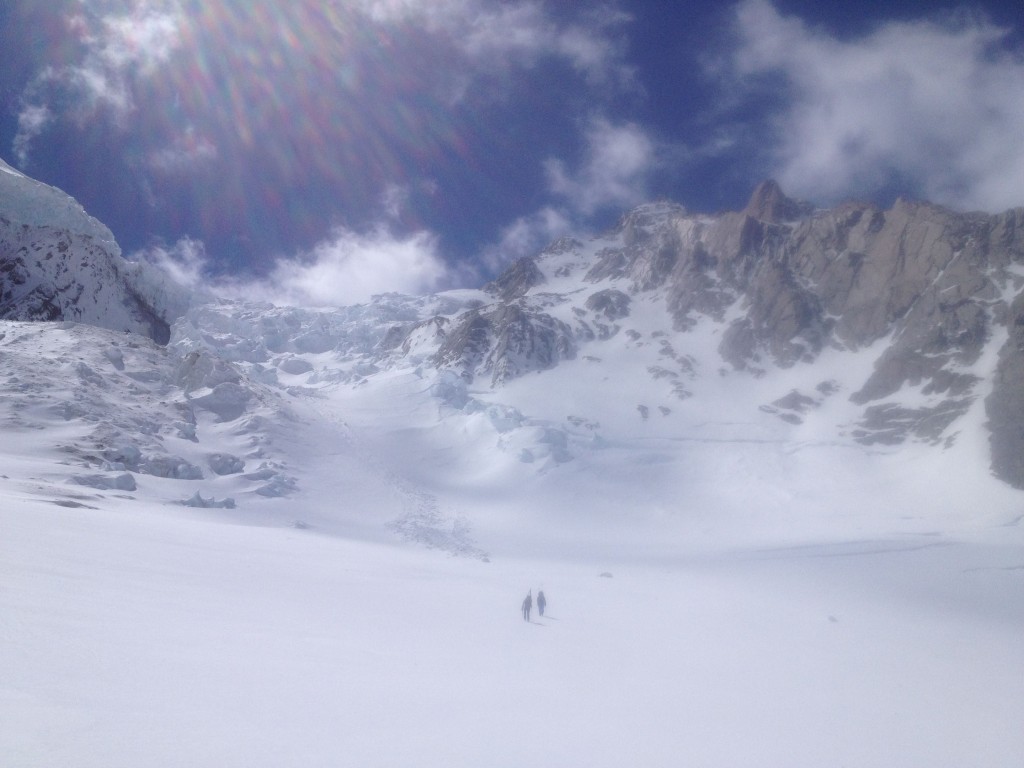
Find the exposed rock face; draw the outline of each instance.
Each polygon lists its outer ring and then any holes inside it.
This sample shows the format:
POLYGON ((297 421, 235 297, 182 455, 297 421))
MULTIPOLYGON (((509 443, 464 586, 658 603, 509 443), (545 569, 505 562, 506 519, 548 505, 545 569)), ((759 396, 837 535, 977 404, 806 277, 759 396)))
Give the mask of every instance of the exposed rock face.
POLYGON ((772 223, 781 223, 803 218, 812 213, 814 209, 809 203, 797 202, 786 197, 778 183, 773 180, 766 180, 757 187, 743 213, 755 219, 772 223))
MULTIPOLYGON (((1018 296, 1024 283, 1024 208, 997 215, 962 214, 929 204, 900 200, 888 211, 866 203, 849 203, 827 211, 788 199, 774 181, 759 185, 743 212, 701 217, 668 202, 643 206, 627 214, 585 268, 582 280, 595 286, 571 323, 558 328, 540 321, 546 314, 515 313, 516 339, 548 338, 543 367, 589 338, 606 338, 613 330, 607 324, 625 319, 642 296, 662 298, 679 334, 702 322, 724 323, 718 354, 732 368, 760 376, 770 368, 813 363, 825 349, 853 352, 883 344, 873 371, 848 398, 864 410, 851 434, 866 444, 917 440, 940 444, 979 396, 979 384, 992 374, 977 367, 987 346, 1009 329, 987 405, 992 431, 993 470, 1004 480, 1024 488, 1024 300, 1018 296), (887 401, 899 392, 917 392, 914 407, 887 401)), ((534 288, 553 278, 542 254, 532 263, 518 262, 496 283, 499 295, 525 302, 538 295, 534 288)), ((475 328, 480 360, 491 354, 508 314, 493 310, 462 327, 459 343, 464 347, 475 328)), ((765 408, 796 425, 810 403, 797 396, 765 408)), ((495 381, 531 367, 520 363, 504 368, 495 381)))
POLYGON ((609 320, 617 320, 628 316, 629 312, 630 300, 629 296, 621 291, 613 289, 606 289, 592 294, 585 303, 585 307, 603 316, 609 320))
POLYGON ((11 320, 44 321, 67 320, 145 335, 160 343, 166 343, 169 337, 169 325, 163 313, 142 299, 133 288, 127 274, 127 263, 101 243, 87 235, 45 227, 32 227, 5 219, 0 212, 0 318, 11 320))
POLYGON ((462 316, 460 322, 446 337, 435 357, 438 366, 460 369, 464 377, 471 378, 477 375, 490 375, 492 386, 525 373, 550 368, 560 360, 575 358, 576 348, 573 331, 564 323, 549 315, 518 303, 499 305, 489 311, 472 310, 462 316))
POLYGON ((667 202, 639 208, 623 217, 618 229, 623 247, 606 249, 599 259, 587 273, 584 279, 590 282, 599 282, 609 279, 628 278, 633 291, 646 291, 663 284, 675 266, 680 254, 680 237, 678 233, 662 226, 666 216, 685 216, 685 208, 667 202))
POLYGON ((997 476, 1019 487, 1024 487, 1024 292, 1012 302, 1006 321, 1009 338, 1000 350, 992 391, 986 401, 986 405, 991 435, 992 468, 997 476))
POLYGON ((525 294, 530 289, 545 282, 544 275, 537 267, 533 259, 526 256, 516 261, 497 279, 484 288, 488 291, 495 294, 503 301, 509 301, 525 294))

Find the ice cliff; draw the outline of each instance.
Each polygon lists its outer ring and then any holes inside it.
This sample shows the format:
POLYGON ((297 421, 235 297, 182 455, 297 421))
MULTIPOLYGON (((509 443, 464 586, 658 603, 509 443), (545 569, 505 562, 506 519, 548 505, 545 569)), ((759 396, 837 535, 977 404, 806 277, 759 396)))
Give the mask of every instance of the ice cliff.
POLYGON ((0 319, 40 321, 66 320, 145 335, 163 344, 170 338, 170 324, 188 303, 186 294, 148 264, 125 261, 110 230, 90 215, 72 198, 58 189, 29 178, 0 160, 0 319))

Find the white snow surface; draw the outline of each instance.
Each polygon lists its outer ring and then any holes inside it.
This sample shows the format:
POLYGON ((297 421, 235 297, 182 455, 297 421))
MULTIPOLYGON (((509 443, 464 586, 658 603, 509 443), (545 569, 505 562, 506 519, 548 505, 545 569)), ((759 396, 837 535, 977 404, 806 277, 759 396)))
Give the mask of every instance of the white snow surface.
MULTIPOLYGON (((191 308, 164 349, 137 337, 74 324, 0 323, 0 497, 0 764, 22 767, 565 766, 1020 768, 1024 756, 1024 495, 992 478, 980 398, 944 447, 918 443, 865 447, 847 436, 857 413, 847 397, 862 384, 883 347, 825 353, 816 363, 754 376, 724 370, 715 350, 722 327, 708 321, 684 336, 665 335, 664 300, 640 295, 616 333, 582 344, 576 357, 496 387, 432 366, 437 325, 418 326, 400 351, 381 343, 391 326, 455 314, 491 298, 477 290, 426 297, 388 296, 344 310, 305 310, 223 302, 191 308), (760 408, 795 390, 818 405, 793 425, 760 408), (543 588, 548 613, 523 621, 520 601, 543 588)), ((530 296, 571 326, 573 254, 542 260, 549 281, 530 296)))

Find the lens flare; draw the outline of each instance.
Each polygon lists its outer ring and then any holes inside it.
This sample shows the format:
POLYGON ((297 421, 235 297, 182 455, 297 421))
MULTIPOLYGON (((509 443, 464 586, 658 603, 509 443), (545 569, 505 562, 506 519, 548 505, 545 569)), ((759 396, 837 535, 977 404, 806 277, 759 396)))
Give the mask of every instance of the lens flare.
POLYGON ((196 196, 204 226, 223 231, 239 229, 240 219, 254 230, 264 232, 275 223, 266 221, 268 205, 280 228, 317 237, 330 222, 363 212, 390 185, 423 181, 438 163, 460 162, 472 168, 471 144, 454 128, 451 86, 442 79, 452 69, 454 52, 411 27, 381 27, 345 3, 257 0, 187 2, 180 6, 178 50, 166 73, 150 82, 164 108, 153 112, 151 129, 158 135, 194 133, 217 150, 216 168, 234 170, 197 180, 196 196))

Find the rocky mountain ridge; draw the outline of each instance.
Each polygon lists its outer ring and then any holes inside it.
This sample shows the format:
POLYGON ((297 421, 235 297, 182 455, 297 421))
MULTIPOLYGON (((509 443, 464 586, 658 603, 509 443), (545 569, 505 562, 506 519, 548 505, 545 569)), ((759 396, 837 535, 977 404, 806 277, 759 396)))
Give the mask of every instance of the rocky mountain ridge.
MULTIPOLYGON (((125 262, 91 224, 45 224, 46 201, 27 207, 43 219, 0 227, 0 264, 10 278, 3 287, 3 315, 13 319, 68 319, 149 335, 181 359, 217 360, 232 374, 203 388, 204 401, 185 405, 213 409, 224 422, 246 417, 253 391, 268 387, 293 398, 317 398, 334 391, 385 386, 397 373, 423 379, 445 418, 472 422, 484 414, 496 446, 526 461, 556 466, 635 431, 631 418, 667 440, 698 428, 702 399, 720 388, 715 382, 751 382, 729 408, 756 428, 795 442, 809 428, 858 445, 893 448, 912 441, 944 450, 958 442, 968 414, 985 409, 992 471, 1003 481, 1024 489, 1024 208, 996 215, 956 213, 933 205, 900 200, 888 211, 868 203, 849 203, 825 211, 787 197, 773 181, 758 186, 745 210, 718 215, 694 214, 669 201, 643 205, 627 213, 613 230, 588 239, 565 238, 532 257, 520 259, 482 289, 449 291, 430 296, 380 295, 366 305, 319 310, 219 301, 188 301, 152 274, 152 267, 125 262), (518 383, 537 374, 551 381, 551 406, 530 413, 516 398, 518 383), (644 392, 623 391, 622 365, 644 372, 644 392), (598 401, 602 414, 577 404, 598 401)), ((6 170, 0 178, 12 177, 23 192, 27 182, 6 170)))
MULTIPOLYGON (((772 369, 814 365, 825 349, 854 352, 884 343, 870 375, 847 398, 864 409, 854 434, 860 442, 895 444, 910 439, 939 444, 956 439, 955 424, 977 398, 984 398, 990 424, 993 469, 1003 480, 1024 488, 1024 377, 1024 353, 1019 330, 1024 323, 1024 208, 996 215, 956 213, 933 205, 899 200, 888 212, 868 203, 849 203, 830 210, 817 210, 785 197, 775 182, 761 184, 744 211, 717 216, 693 215, 671 202, 643 206, 625 215, 616 229, 588 243, 562 240, 534 258, 520 259, 485 289, 492 301, 459 314, 444 325, 434 362, 471 381, 485 375, 493 386, 530 371, 545 370, 627 327, 631 306, 643 297, 665 305, 672 325, 655 331, 685 349, 687 333, 704 321, 722 326, 718 355, 729 370, 763 377, 772 369)), ((793 422, 831 391, 827 374, 814 392, 792 392, 763 407, 793 422)), ((675 378, 693 372, 684 356, 681 371, 657 371, 675 378)))

